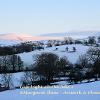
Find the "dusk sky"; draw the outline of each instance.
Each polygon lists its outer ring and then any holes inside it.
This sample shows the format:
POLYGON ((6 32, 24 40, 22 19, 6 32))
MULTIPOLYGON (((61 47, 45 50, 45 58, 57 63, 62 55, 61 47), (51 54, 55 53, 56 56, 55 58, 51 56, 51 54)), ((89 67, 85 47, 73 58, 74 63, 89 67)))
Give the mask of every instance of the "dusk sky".
POLYGON ((0 0, 0 33, 19 33, 17 34, 23 33, 33 35, 48 33, 66 32, 71 31, 95 30, 100 30, 100 0, 0 0))

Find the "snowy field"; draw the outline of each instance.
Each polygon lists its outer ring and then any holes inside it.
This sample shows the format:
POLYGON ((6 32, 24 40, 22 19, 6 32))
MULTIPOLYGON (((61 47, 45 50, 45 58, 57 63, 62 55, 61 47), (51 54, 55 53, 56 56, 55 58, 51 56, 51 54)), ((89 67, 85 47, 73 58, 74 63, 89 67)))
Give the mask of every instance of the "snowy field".
POLYGON ((78 84, 70 86, 54 88, 50 87, 52 88, 43 88, 41 89, 42 88, 35 89, 37 88, 24 89, 26 88, 22 89, 12 90, 5 91, 0 93, 0 99, 3 100, 13 100, 11 99, 18 100, 100 100, 100 82, 98 81, 99 82, 88 83, 82 84, 78 84))
POLYGON ((33 64, 35 56, 38 54, 41 54, 43 52, 51 52, 60 56, 61 57, 67 57, 70 62, 72 63, 76 63, 77 59, 78 61, 79 56, 86 53, 86 52, 89 48, 89 46, 85 46, 81 45, 77 44, 79 45, 75 44, 77 45, 74 44, 70 45, 66 45, 53 47, 45 48, 45 49, 40 51, 38 50, 33 51, 31 52, 18 54, 21 58, 23 62, 24 60, 24 64, 27 65, 33 64), (73 51, 73 47, 77 48, 76 49, 76 52, 70 52, 73 51), (69 49, 68 53, 65 49, 66 49, 67 46, 69 49), (57 48, 58 48, 58 50, 54 50, 57 48))
MULTIPOLYGON (((11 99, 18 100, 56 100, 54 99, 61 100, 100 100, 100 81, 97 82, 87 83, 72 85, 65 85, 68 84, 64 81, 60 81, 62 82, 57 82, 58 86, 58 88, 37 88, 39 89, 33 88, 23 89, 9 90, 2 92, 0 92, 0 100, 13 100, 11 99), (63 88, 61 88, 61 86, 66 86, 63 88), (67 87, 69 88, 66 88, 67 87)), ((43 50, 36 50, 31 52, 25 53, 26 52, 18 54, 19 55, 26 66, 34 63, 34 59, 38 53, 39 54, 40 54, 44 52, 50 52, 56 54, 60 57, 67 57, 70 62, 74 64, 75 63, 76 63, 80 55, 82 55, 86 53, 89 48, 89 46, 85 46, 80 44, 73 45, 74 44, 70 45, 66 45, 53 47, 46 48, 43 50), (73 47, 77 48, 76 49, 76 52, 71 52, 73 51, 73 47), (66 51, 66 47, 70 48, 68 49, 70 50, 66 51), (56 50, 54 49, 59 48, 56 50)), ((23 72, 19 72, 21 73, 14 73, 13 76, 13 80, 14 86, 21 86, 21 85, 20 81, 23 76, 23 72)))

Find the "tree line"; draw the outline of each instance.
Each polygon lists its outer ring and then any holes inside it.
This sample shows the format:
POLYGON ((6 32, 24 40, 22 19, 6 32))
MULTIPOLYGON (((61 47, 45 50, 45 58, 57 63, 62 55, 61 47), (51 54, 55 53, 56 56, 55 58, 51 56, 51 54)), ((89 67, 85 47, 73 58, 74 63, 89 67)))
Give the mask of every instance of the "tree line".
POLYGON ((61 40, 48 40, 46 44, 45 44, 42 42, 37 41, 36 43, 31 42, 27 42, 21 43, 17 45, 9 46, 0 46, 0 56, 9 55, 11 55, 25 52, 29 52, 33 51, 37 49, 38 50, 44 49, 44 46, 48 47, 57 46, 71 44, 79 44, 90 45, 94 45, 99 46, 98 43, 100 43, 100 35, 97 40, 99 41, 97 42, 95 37, 94 36, 90 36, 89 38, 88 36, 88 39, 83 41, 79 40, 74 40, 73 38, 69 37, 64 37, 64 40, 60 41, 61 40))
POLYGON ((91 79, 95 81, 100 80, 100 48, 96 47, 94 48, 90 48, 87 52, 86 54, 80 56, 78 60, 75 64, 73 64, 65 57, 59 57, 58 55, 51 53, 43 53, 35 57, 35 62, 30 68, 30 70, 23 68, 23 63, 20 57, 16 55, 6 56, 0 58, 0 71, 4 72, 1 75, 2 83, 6 88, 10 88, 12 85, 13 84, 11 80, 12 80, 12 71, 13 73, 17 72, 21 72, 20 71, 24 72, 24 74, 21 80, 22 86, 35 85, 49 85, 54 82, 61 81, 63 76, 65 82, 66 81, 68 84, 72 84, 81 83, 85 81, 90 83, 91 79))

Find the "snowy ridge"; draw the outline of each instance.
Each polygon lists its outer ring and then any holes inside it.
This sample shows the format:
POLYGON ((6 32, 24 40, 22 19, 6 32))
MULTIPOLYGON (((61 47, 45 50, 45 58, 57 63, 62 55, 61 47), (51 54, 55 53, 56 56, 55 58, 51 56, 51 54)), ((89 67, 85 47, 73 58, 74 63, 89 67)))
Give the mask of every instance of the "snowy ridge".
POLYGON ((86 38, 90 36, 97 36, 95 37, 100 36, 100 31, 74 31, 76 32, 71 32, 57 33, 52 33, 40 35, 42 36, 46 37, 44 36, 55 37, 71 37, 77 39, 82 39, 86 38))
POLYGON ((72 37, 74 39, 84 39, 90 36, 96 36, 96 37, 100 36, 100 32, 98 31, 83 31, 81 32, 71 32, 57 33, 44 34, 39 36, 33 36, 25 34, 10 33, 4 34, 0 34, 0 45, 6 45, 4 46, 10 45, 19 44, 17 43, 28 41, 38 41, 43 40, 41 41, 45 40, 60 39, 64 39, 64 37, 72 37))
POLYGON ((52 37, 47 37, 37 36, 33 36, 25 34, 9 33, 7 34, 0 34, 0 45, 3 46, 15 45, 21 43, 21 42, 32 41, 37 41, 44 40, 48 40, 51 39, 49 40, 56 39, 54 36, 54 38, 52 37))

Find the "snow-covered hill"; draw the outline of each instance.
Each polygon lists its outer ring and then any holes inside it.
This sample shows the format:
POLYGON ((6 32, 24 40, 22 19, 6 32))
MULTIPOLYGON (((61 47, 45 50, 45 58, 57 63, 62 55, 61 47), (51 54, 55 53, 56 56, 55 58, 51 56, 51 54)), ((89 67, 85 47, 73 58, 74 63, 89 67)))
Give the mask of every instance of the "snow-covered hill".
POLYGON ((22 42, 15 40, 0 40, 0 46, 9 46, 16 45, 22 42))
POLYGON ((37 54, 41 54, 43 52, 49 52, 54 53, 61 57, 62 57, 66 56, 70 62, 75 63, 78 59, 79 56, 85 53, 87 52, 85 51, 87 51, 89 47, 87 46, 79 45, 75 44, 77 45, 71 44, 73 45, 66 45, 54 47, 45 48, 45 49, 40 51, 38 50, 33 51, 31 52, 18 54, 24 62, 24 64, 27 64, 25 65, 29 64, 28 65, 33 64, 34 60, 34 58, 37 54), (70 52, 70 51, 74 50, 71 48, 76 47, 77 51, 76 49, 76 52, 70 52), (64 51, 66 50, 65 49, 67 46, 69 48, 69 52, 64 51), (57 48, 58 48, 58 50, 54 50, 57 48))
POLYGON ((37 36, 39 37, 36 36, 32 36, 27 34, 22 34, 12 33, 8 33, 6 34, 0 34, 0 40, 11 40, 24 41, 29 41, 33 40, 34 41, 39 40, 44 38, 42 37, 37 36))
MULTIPOLYGON (((37 88, 39 89, 34 88, 22 89, 10 90, 2 92, 0 92, 0 99, 3 100, 12 100, 13 97, 16 100, 48 100, 56 100, 54 99, 61 100, 66 100, 64 99, 73 100, 100 100, 100 84, 99 80, 98 82, 87 83, 74 85, 71 85, 69 86, 65 84, 68 82, 64 81, 59 81, 61 82, 56 82, 58 87, 59 88, 37 88), (61 88, 60 86, 65 86, 65 88, 61 88), (67 87, 69 88, 66 88, 67 87)), ((44 50, 37 50, 30 52, 26 53, 26 52, 18 54, 16 55, 19 55, 24 63, 25 66, 30 65, 34 63, 34 59, 38 53, 39 54, 40 54, 44 52, 50 52, 56 54, 60 57, 64 57, 64 56, 68 58, 68 60, 72 63, 76 63, 80 55, 85 54, 86 52, 89 48, 89 46, 85 46, 81 44, 72 44, 70 45, 54 46, 52 47, 44 48, 44 50), (73 49, 74 46, 76 48, 76 52, 71 52, 73 49), (66 50, 66 46, 67 47, 69 48, 67 52, 66 50), (58 48, 57 50, 55 49, 58 48)), ((21 79, 23 76, 23 72, 18 72, 20 73, 13 73, 13 79, 12 79, 14 87, 15 86, 21 86, 21 79)))
POLYGON ((43 40, 56 39, 55 37, 53 38, 54 37, 49 37, 37 36, 33 36, 25 34, 9 33, 5 34, 0 34, 0 45, 3 46, 15 45, 21 43, 21 42, 32 41, 38 41, 43 40))

